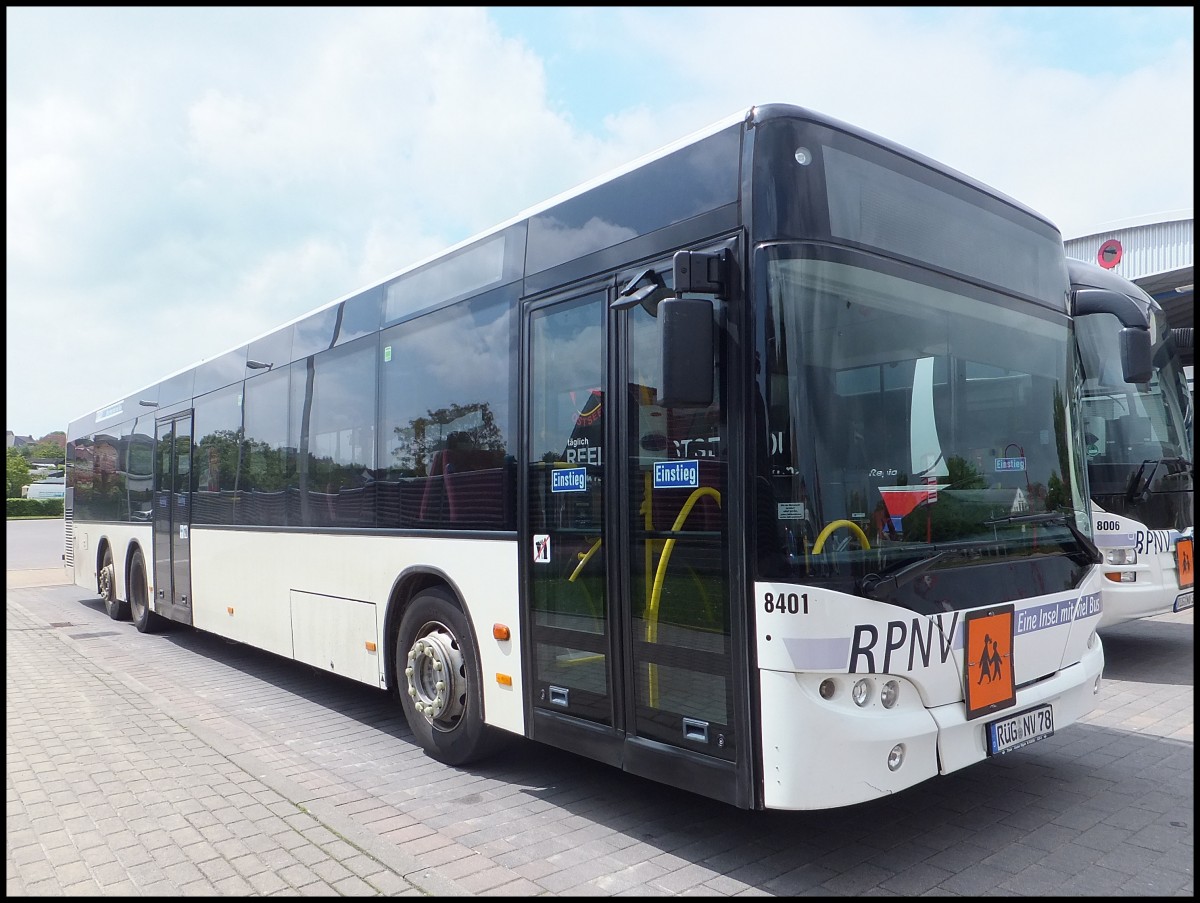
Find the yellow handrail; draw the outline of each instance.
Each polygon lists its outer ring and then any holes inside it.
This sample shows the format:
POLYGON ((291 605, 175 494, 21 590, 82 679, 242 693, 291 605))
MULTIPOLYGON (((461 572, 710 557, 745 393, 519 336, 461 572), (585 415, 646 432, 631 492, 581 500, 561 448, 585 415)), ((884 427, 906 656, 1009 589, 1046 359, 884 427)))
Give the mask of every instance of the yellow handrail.
MULTIPOLYGON (((659 559, 645 614, 647 642, 653 643, 657 641, 657 630, 658 616, 667 567, 676 539, 672 537, 663 542, 663 550, 659 559)), ((670 532, 677 532, 681 530, 696 503, 705 496, 711 496, 720 507, 721 499, 719 491, 711 487, 700 487, 693 491, 681 508, 670 532)), ((585 553, 580 553, 580 560, 567 580, 574 582, 582 570, 600 548, 602 541, 601 537, 596 539, 585 553)), ((657 665, 648 662, 649 704, 657 708, 658 695, 657 680, 657 665)), ((650 507, 650 487, 647 481, 641 512, 645 517, 647 530, 652 529, 652 515, 650 507)), ((647 572, 653 555, 652 548, 656 540, 646 538, 647 572)), ((846 522, 856 529, 857 525, 846 522)))
MULTIPOLYGON (((657 642, 657 631, 658 613, 667 565, 676 540, 672 537, 665 541, 662 554, 659 559, 646 613, 646 640, 650 643, 657 642)), ((712 496, 720 507, 720 493, 712 487, 701 487, 693 491, 681 509, 671 529, 674 533, 680 530, 697 501, 704 496, 712 496)), ((649 703, 651 707, 657 707, 657 665, 648 663, 648 681, 649 703)))
POLYGON ((865 533, 858 524, 846 519, 839 519, 829 523, 820 533, 815 542, 812 551, 814 555, 820 553, 827 538, 836 529, 843 526, 850 528, 859 538, 864 549, 870 549, 868 538, 865 533))
POLYGON ((580 553, 580 561, 568 579, 569 582, 574 582, 583 568, 594 555, 602 544, 602 537, 597 539, 586 553, 580 553))

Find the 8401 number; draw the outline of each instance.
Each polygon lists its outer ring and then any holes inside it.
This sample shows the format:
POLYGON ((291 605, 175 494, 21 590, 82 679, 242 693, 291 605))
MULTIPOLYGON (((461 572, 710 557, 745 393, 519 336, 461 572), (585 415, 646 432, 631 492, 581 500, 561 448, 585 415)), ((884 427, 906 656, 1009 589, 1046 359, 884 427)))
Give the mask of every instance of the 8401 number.
POLYGON ((807 593, 782 593, 776 594, 767 591, 764 595, 764 610, 768 613, 786 613, 791 614, 808 613, 808 598, 807 593))

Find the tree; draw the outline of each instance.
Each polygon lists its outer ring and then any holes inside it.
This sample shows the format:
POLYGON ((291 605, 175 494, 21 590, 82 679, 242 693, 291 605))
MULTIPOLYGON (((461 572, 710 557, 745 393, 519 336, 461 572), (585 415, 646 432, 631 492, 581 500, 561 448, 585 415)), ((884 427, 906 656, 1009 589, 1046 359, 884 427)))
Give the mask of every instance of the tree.
POLYGON ((61 463, 65 461, 65 449, 54 441, 43 439, 32 446, 30 453, 30 457, 41 460, 52 460, 61 463))
POLYGON ((444 447, 451 432, 461 433, 471 448, 502 454, 506 447, 503 434, 495 420, 495 415, 486 401, 466 404, 453 403, 440 409, 427 411, 427 416, 414 418, 408 427, 393 427, 399 445, 391 452, 394 460, 390 465, 404 475, 427 476, 429 463, 434 452, 444 447))
POLYGON ((9 447, 7 451, 7 498, 19 498, 22 494, 22 488, 31 482, 28 462, 17 449, 9 447))

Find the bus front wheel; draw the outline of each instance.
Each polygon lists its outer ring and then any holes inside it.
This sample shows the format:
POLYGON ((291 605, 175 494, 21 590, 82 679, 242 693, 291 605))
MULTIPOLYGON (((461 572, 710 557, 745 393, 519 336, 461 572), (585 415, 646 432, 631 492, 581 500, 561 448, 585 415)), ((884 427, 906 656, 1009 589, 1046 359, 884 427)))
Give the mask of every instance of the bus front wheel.
POLYGON ((98 591, 104 602, 105 608, 109 616, 114 620, 127 620, 130 616, 130 608, 128 602, 117 597, 115 566, 111 548, 106 547, 104 553, 100 570, 98 576, 98 591))
POLYGON ((446 764, 458 765, 477 760, 493 752, 498 742, 497 731, 483 723, 482 676, 478 653, 466 616, 446 590, 432 587, 422 592, 411 601, 402 617, 396 645, 396 660, 400 699, 407 721, 418 742, 428 755, 446 764))
POLYGON ((131 560, 128 584, 128 592, 131 612, 134 623, 138 631, 144 633, 155 633, 162 624, 162 618, 150 609, 148 584, 144 557, 140 549, 136 549, 131 560))

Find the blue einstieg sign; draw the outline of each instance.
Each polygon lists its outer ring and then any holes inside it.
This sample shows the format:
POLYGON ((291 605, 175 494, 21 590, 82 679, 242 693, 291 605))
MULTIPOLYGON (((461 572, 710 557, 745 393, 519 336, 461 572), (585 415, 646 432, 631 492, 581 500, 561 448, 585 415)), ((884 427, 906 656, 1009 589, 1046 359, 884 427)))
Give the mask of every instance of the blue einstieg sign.
POLYGON ((1011 458, 995 458, 995 472, 1016 471, 1025 471, 1026 467, 1026 459, 1023 457, 1015 457, 1011 458))
POLYGON ((568 468, 566 469, 556 469, 551 471, 551 492, 581 492, 586 491, 586 468, 568 468))
POLYGON ((698 460, 655 461, 654 467, 653 484, 654 488, 699 488, 699 464, 698 460))

